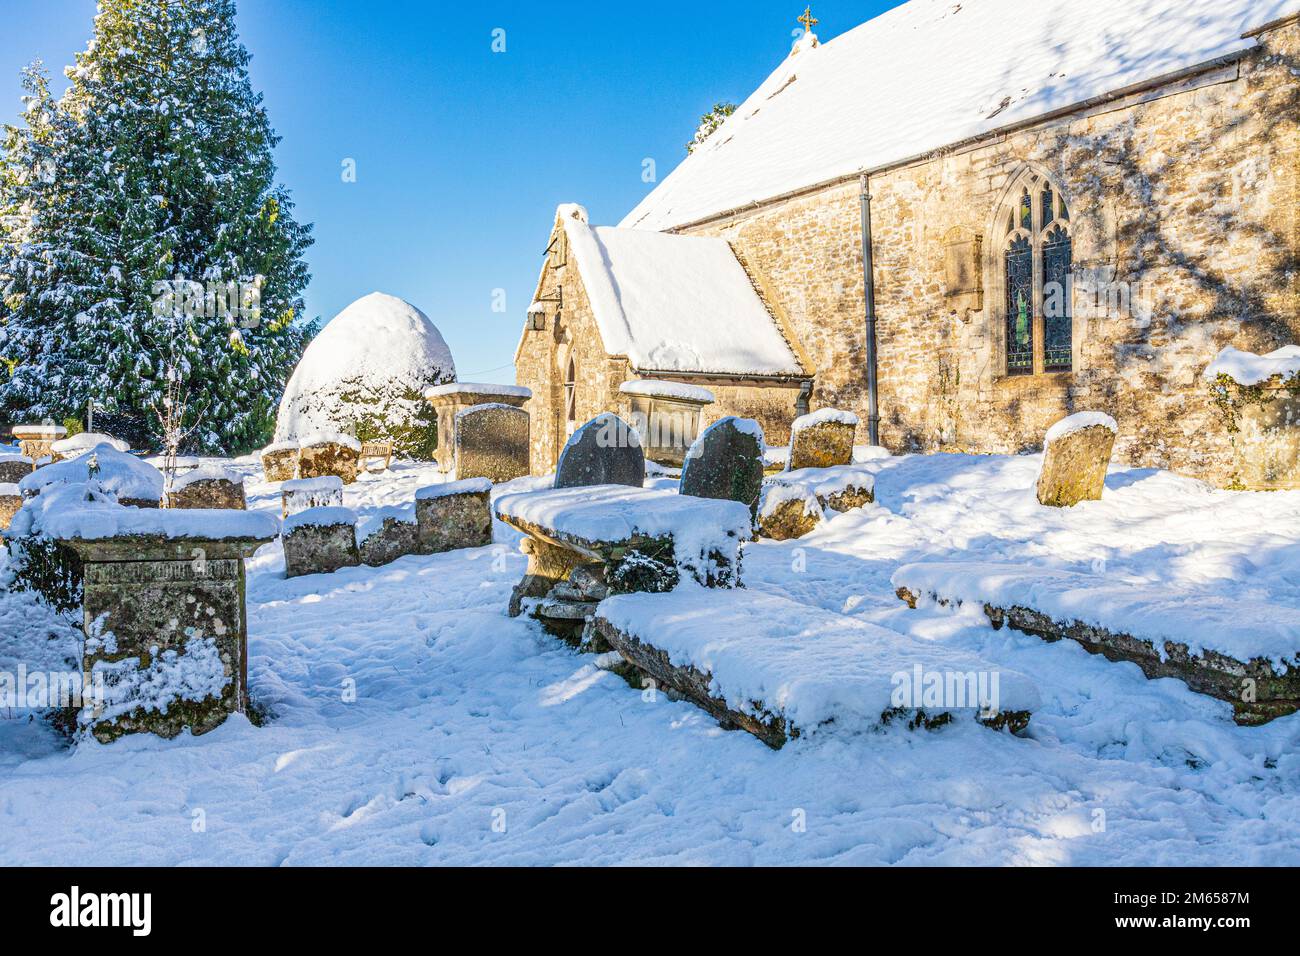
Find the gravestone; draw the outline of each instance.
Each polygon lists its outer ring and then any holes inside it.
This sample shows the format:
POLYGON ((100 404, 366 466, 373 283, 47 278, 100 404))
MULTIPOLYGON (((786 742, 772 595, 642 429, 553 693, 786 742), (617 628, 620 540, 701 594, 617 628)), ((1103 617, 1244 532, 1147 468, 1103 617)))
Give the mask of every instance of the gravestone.
POLYGON ((570 438, 560 457, 554 489, 608 485, 624 485, 638 488, 644 486, 646 470, 645 457, 640 437, 634 428, 613 413, 604 413, 577 429, 570 438))
POLYGON ((405 556, 420 553, 418 526, 415 508, 411 506, 385 508, 368 518, 358 526, 356 533, 361 562, 369 567, 382 567, 405 556))
POLYGON ((16 454, 0 454, 0 484, 16 484, 35 470, 32 459, 24 455, 16 454))
POLYGON ((343 568, 360 566, 360 556, 356 538, 356 514, 348 509, 332 507, 311 509, 291 516, 285 520, 283 528, 283 544, 287 578, 309 575, 332 573, 343 568))
POLYGON ((266 482, 282 482, 297 478, 300 452, 299 444, 295 443, 281 443, 270 446, 263 450, 261 457, 266 482))
POLYGON ((432 387, 425 392, 425 399, 436 409, 438 444, 435 457, 442 472, 447 473, 456 470, 456 419, 460 413, 476 406, 488 404, 505 405, 521 409, 533 396, 527 387, 459 382, 432 387))
POLYGON ((301 443, 298 468, 299 478, 306 479, 333 476, 340 478, 344 484, 353 484, 356 480, 360 464, 362 444, 349 436, 339 435, 330 435, 304 439, 301 443))
POLYGON ((286 518, 292 515, 314 508, 343 506, 343 481, 335 475, 317 478, 288 480, 282 484, 282 516, 286 518))
POLYGON ((478 478, 424 488, 416 493, 416 507, 420 554, 435 554, 462 549, 485 547, 492 543, 492 519, 490 507, 491 482, 485 478, 478 478))
POLYGON ((1118 427, 1114 419, 1102 413, 1084 412, 1069 417, 1054 425, 1047 433, 1043 458, 1037 489, 1039 504, 1055 507, 1073 507, 1081 502, 1102 500, 1108 466, 1117 436, 1118 427))
POLYGON ((855 435, 859 420, 855 414, 834 409, 824 409, 818 412, 796 419, 792 426, 791 449, 785 470, 795 471, 807 468, 827 468, 852 464, 855 435))
POLYGON ((63 538, 58 543, 75 551, 83 566, 83 618, 86 635, 82 670, 104 684, 104 697, 82 708, 78 725, 104 743, 128 734, 151 733, 171 739, 188 729, 196 736, 215 729, 232 713, 247 713, 247 625, 244 560, 274 538, 275 518, 253 513, 209 512, 196 524, 193 514, 158 512, 144 532, 125 518, 122 532, 103 539, 63 538))
POLYGON ((726 417, 707 428, 687 454, 680 483, 680 494, 704 498, 739 501, 756 513, 764 476, 764 457, 766 449, 761 426, 754 420, 726 417))
POLYGON ((23 506, 23 497, 16 483, 0 482, 0 531, 8 530, 13 518, 23 506))
POLYGON ((495 483, 505 483, 530 474, 530 417, 528 412, 510 405, 495 403, 470 407, 456 414, 454 430, 456 476, 458 480, 486 478, 495 483))
POLYGON ((167 495, 168 508, 180 510, 246 510, 247 504, 243 480, 228 472, 214 469, 197 469, 189 474, 176 479, 167 495))

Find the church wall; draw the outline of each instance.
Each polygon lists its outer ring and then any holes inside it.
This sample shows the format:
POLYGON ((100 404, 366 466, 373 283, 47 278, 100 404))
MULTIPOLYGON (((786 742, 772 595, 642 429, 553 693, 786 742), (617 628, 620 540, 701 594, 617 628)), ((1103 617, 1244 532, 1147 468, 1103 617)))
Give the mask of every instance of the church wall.
MULTIPOLYGON (((1263 352, 1300 339, 1300 29, 1294 23, 1264 35, 1262 51, 1198 78, 1014 132, 967 150, 875 176, 871 183, 879 327, 881 435, 891 450, 1014 452, 1039 448, 1044 430, 1065 414, 1090 408, 1110 412, 1122 424, 1117 460, 1137 465, 1167 467, 1224 484, 1229 478, 1230 441, 1199 374, 1225 344, 1263 352), (1116 300, 1091 310, 1076 289, 1074 371, 1007 377, 1003 357, 1003 314, 993 288, 1003 252, 990 237, 977 258, 975 240, 992 236, 994 213, 1010 185, 1027 167, 1047 175, 1069 202, 1076 273, 1112 282, 1116 300)), ((818 369, 812 407, 846 407, 866 416, 865 335, 858 184, 852 182, 689 230, 728 238, 775 292, 818 369)))

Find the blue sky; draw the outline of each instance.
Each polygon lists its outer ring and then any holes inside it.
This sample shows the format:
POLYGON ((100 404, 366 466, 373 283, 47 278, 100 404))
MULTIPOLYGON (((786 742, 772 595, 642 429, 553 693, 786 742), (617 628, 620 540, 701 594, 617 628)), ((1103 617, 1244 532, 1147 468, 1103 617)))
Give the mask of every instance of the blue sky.
MULTIPOLYGON (((463 380, 512 381, 512 358, 557 203, 581 202, 597 224, 615 224, 652 187, 641 180, 643 160, 654 158, 661 178, 679 163, 701 113, 722 98, 739 102, 771 72, 787 52, 805 3, 788 0, 724 0, 706 3, 488 2, 473 4, 408 0, 239 0, 240 32, 253 57, 251 72, 283 141, 277 151, 280 179, 294 193, 299 218, 316 224, 307 303, 310 315, 330 318, 355 299, 376 289, 406 298, 429 314, 450 344, 463 380), (357 182, 343 182, 343 162, 356 160, 357 182), (491 50, 495 29, 505 30, 506 53, 491 50), (497 289, 505 289, 506 313, 492 311, 497 289)), ((20 67, 40 56, 57 76, 90 36, 95 0, 0 0, 7 29, 0 32, 0 122, 17 117, 20 67)), ((813 5, 825 41, 896 4, 887 0, 830 0, 813 5)))

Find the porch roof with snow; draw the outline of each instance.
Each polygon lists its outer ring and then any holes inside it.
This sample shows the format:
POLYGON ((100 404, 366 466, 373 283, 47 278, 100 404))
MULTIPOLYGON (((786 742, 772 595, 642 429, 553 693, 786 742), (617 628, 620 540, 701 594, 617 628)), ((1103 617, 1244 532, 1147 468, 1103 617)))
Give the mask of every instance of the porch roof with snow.
POLYGON ((622 221, 621 227, 657 230, 674 228, 813 186, 883 168, 1142 84, 1176 76, 1255 46, 1259 40, 1242 34, 1300 12, 1300 0, 911 0, 820 46, 807 34, 771 76, 724 123, 622 221))
POLYGON ((687 237, 649 231, 590 226, 582 206, 562 206, 558 213, 571 259, 575 261, 607 353, 626 357, 637 372, 799 378, 806 374, 797 356, 726 239, 687 237))

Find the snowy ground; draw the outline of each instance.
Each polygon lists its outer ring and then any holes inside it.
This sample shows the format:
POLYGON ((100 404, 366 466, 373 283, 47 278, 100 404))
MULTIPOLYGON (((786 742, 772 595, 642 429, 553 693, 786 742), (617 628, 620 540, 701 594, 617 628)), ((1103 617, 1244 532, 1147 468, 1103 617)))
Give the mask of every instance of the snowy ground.
MULTIPOLYGON (((977 611, 909 610, 894 597, 890 574, 908 562, 961 559, 1065 568, 1252 600, 1300 609, 1300 493, 1228 494, 1167 473, 1114 469, 1105 501, 1058 513, 1033 503, 1037 458, 933 456, 876 460, 878 504, 835 518, 803 541, 752 545, 744 558, 748 586, 973 652, 1034 679, 1044 700, 1025 740, 963 724, 932 733, 889 732, 795 742, 776 753, 744 733, 728 733, 690 704, 648 699, 529 623, 505 616, 508 594, 525 567, 512 532, 498 525, 496 547, 288 581, 277 545, 250 561, 249 605, 252 694, 275 715, 263 729, 236 718, 208 737, 170 742, 141 738, 68 750, 43 725, 16 714, 0 721, 0 864, 794 864, 1300 864, 1300 716, 1250 730, 1233 725, 1229 705, 1193 694, 1177 681, 1147 682, 1134 665, 1108 663, 1078 647, 990 629, 977 611), (342 688, 352 680, 358 700, 346 704, 342 688)), ((0 633, 29 659, 56 657, 71 634, 25 597, 0 592, 0 633)), ((347 504, 363 513, 411 500, 432 470, 399 465, 390 475, 349 488, 347 504)), ((253 507, 278 508, 275 486, 250 483, 253 507)), ((14 653, 0 644, 0 669, 11 665, 14 653)))

